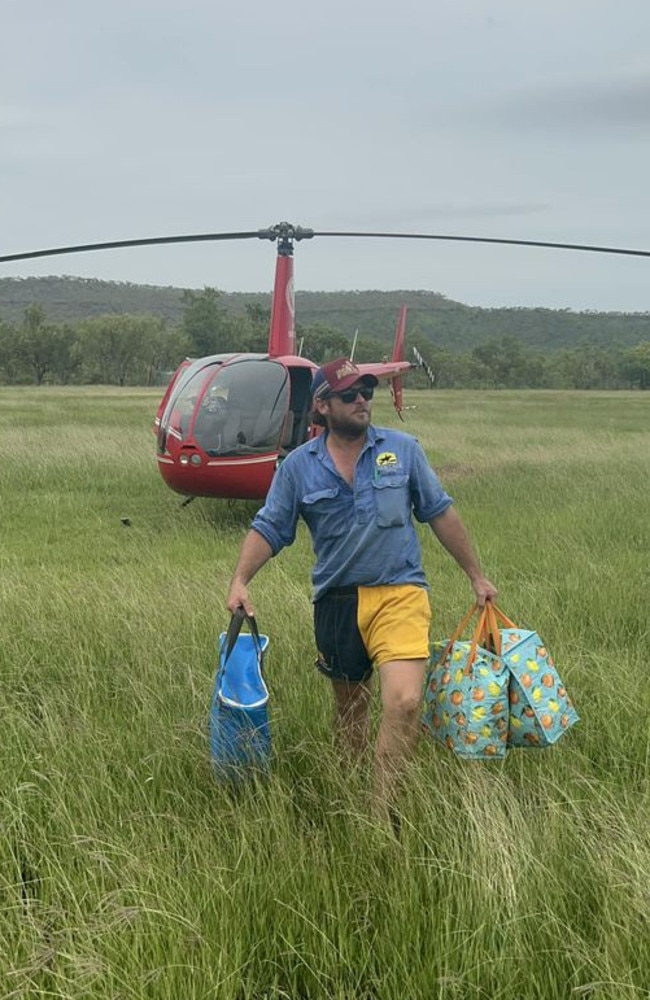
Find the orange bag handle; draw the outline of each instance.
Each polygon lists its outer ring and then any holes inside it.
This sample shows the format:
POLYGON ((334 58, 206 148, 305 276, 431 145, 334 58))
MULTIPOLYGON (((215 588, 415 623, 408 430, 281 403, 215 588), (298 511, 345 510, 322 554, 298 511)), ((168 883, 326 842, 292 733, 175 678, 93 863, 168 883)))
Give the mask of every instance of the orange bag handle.
POLYGON ((478 610, 478 605, 474 604, 465 615, 455 630, 448 643, 449 648, 458 640, 460 639, 470 621, 478 610))
MULTIPOLYGON (((480 612, 470 643, 470 652, 467 662, 467 666, 471 666, 476 657, 477 648, 480 644, 487 648, 491 645, 496 655, 501 656, 501 639, 499 621, 507 628, 516 628, 520 627, 500 610, 492 601, 488 600, 480 612)), ((459 640, 473 616, 480 610, 476 602, 468 611, 452 634, 443 653, 438 662, 443 663, 448 656, 455 642, 459 640)))
POLYGON ((475 603, 465 615, 454 631, 447 644, 442 654, 438 659, 439 664, 444 663, 455 643, 460 637, 471 619, 477 610, 477 606, 475 603))
POLYGON ((487 602, 490 606, 491 610, 494 614, 495 623, 500 619, 503 624, 508 628, 518 628, 519 626, 509 618, 495 605, 491 602, 487 602))
MULTIPOLYGON (((478 604, 474 603, 458 625, 448 642, 447 648, 445 652, 445 656, 456 641, 460 640, 468 625, 471 620, 479 611, 478 604)), ((481 612, 470 639, 470 644, 475 641, 479 641, 484 631, 484 623, 481 612)))
POLYGON ((466 664, 466 669, 474 663, 479 645, 486 647, 489 641, 488 609, 487 604, 481 609, 475 631, 471 641, 470 652, 466 664))
MULTIPOLYGON (((489 600, 480 612, 475 628, 470 641, 470 652, 465 666, 471 666, 476 657, 477 649, 480 644, 487 645, 491 637, 498 655, 500 655, 500 634, 498 628, 494 629, 489 620, 489 607, 489 600)), ((455 642, 459 640, 473 616, 479 611, 478 604, 475 603, 468 611, 454 631, 438 661, 443 664, 452 649, 455 642)))
POLYGON ((494 652, 499 656, 501 655, 501 635, 497 617, 496 610, 491 601, 487 601, 485 606, 486 618, 486 637, 487 641, 484 645, 488 645, 491 638, 494 652))

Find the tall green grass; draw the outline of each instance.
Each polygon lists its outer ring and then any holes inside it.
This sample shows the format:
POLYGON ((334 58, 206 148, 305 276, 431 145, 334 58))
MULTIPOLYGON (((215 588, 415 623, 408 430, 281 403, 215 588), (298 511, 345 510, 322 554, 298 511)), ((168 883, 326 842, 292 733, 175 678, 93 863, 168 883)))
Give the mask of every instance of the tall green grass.
MULTIPOLYGON (((3 726, 0 773, 0 998, 263 1000, 439 998, 443 1000, 639 1000, 650 995, 649 684, 650 394, 412 393, 406 429, 418 435, 468 525, 507 614, 540 630, 581 713, 581 723, 550 751, 513 751, 503 763, 465 763, 423 739, 404 792, 402 840, 397 844, 376 827, 366 808, 367 772, 348 772, 332 746, 330 692, 313 668, 309 574, 312 550, 306 534, 262 571, 253 586, 261 627, 272 637, 268 662, 275 758, 271 779, 233 792, 217 785, 210 772, 206 723, 228 579, 255 504, 200 500, 185 509, 157 475, 151 426, 158 396, 148 391, 84 389, 0 390, 0 698, 3 726)), ((421 529, 437 638, 447 635, 472 601, 468 582, 426 529, 421 529)), ((374 419, 393 422, 387 398, 380 393, 374 419)))

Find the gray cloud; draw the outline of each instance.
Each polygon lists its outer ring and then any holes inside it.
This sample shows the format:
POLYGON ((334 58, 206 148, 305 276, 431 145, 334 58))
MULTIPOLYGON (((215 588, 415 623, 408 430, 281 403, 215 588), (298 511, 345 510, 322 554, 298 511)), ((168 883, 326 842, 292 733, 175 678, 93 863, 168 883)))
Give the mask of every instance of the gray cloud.
POLYGON ((604 132, 610 133, 639 131, 643 134, 650 124, 650 70, 644 74, 628 78, 617 77, 577 82, 568 81, 527 89, 515 97, 507 97, 496 115, 504 124, 530 130, 570 130, 577 139, 582 135, 600 135, 604 132))
MULTIPOLYGON (((649 0, 550 0, 533 5, 517 0, 399 0, 329 0, 328 5, 286 0, 281 12, 266 0, 216 5, 213 0, 116 0, 102 5, 81 0, 4 0, 0 69, 0 244, 5 251, 170 233, 254 229, 286 218, 312 228, 431 232, 644 246, 650 212, 648 119, 650 115, 650 64, 646 49, 650 17, 649 0)), ((331 240, 302 245, 297 253, 297 287, 431 287, 464 301, 648 309, 648 263, 577 258, 570 255, 454 245, 331 240)), ((2 269, 1 274, 77 273, 115 279, 196 287, 212 283, 229 290, 270 288, 274 254, 271 246, 203 245, 60 259, 2 269)))

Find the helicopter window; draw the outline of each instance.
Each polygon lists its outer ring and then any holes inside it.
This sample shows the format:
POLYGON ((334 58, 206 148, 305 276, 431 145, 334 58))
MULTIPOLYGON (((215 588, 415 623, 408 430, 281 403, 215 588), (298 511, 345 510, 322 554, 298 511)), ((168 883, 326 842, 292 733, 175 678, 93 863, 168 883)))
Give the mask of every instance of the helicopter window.
POLYGON ((212 375, 203 395, 201 405, 194 422, 193 432, 197 444, 213 455, 265 453, 277 448, 281 430, 289 406, 290 388, 287 371, 280 363, 266 359, 244 359, 219 367, 212 375))
POLYGON ((171 395, 161 421, 161 429, 166 433, 171 430, 172 435, 186 437, 190 429, 193 413, 206 381, 212 377, 216 367, 213 363, 206 368, 205 363, 199 365, 195 362, 183 372, 171 395))

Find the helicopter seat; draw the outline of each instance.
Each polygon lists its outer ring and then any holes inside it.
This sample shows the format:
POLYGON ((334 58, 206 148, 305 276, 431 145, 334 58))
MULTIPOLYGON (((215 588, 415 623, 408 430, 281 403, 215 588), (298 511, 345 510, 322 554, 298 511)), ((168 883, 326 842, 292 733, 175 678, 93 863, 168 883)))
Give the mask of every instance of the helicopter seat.
POLYGON ((241 413, 237 410, 232 410, 229 414, 223 427, 221 448, 222 452, 236 451, 240 446, 242 442, 242 420, 241 413))
POLYGON ((257 416, 249 443, 256 448, 273 448, 277 443, 282 423, 282 415, 275 407, 271 409, 262 409, 257 416))
POLYGON ((289 410, 286 416, 281 438, 280 447, 284 449, 290 448, 292 442, 294 427, 295 416, 292 410, 289 410))
POLYGON ((201 411, 196 419, 194 427, 194 435, 198 444, 208 452, 219 450, 221 446, 223 430, 223 423, 211 413, 201 411))

